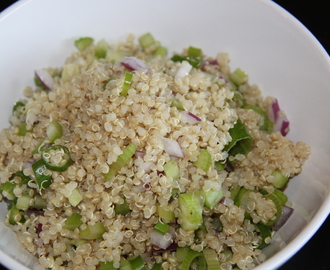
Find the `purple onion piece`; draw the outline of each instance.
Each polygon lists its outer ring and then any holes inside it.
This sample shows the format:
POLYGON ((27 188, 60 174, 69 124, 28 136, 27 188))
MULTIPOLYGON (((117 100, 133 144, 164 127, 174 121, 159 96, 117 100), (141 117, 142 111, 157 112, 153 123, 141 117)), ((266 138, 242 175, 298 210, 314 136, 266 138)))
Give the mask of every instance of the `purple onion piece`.
POLYGON ((51 76, 47 70, 41 69, 35 71, 35 75, 39 80, 44 87, 49 90, 52 90, 53 87, 55 82, 54 80, 51 76))
POLYGON ((294 211, 294 209, 290 207, 284 206, 282 206, 282 214, 279 220, 274 224, 272 228, 274 231, 278 231, 288 220, 290 218, 294 211))
POLYGON ((141 60, 135 57, 129 56, 131 57, 125 57, 121 59, 121 64, 125 66, 127 68, 133 70, 138 70, 142 68, 147 69, 148 69, 147 65, 141 60))

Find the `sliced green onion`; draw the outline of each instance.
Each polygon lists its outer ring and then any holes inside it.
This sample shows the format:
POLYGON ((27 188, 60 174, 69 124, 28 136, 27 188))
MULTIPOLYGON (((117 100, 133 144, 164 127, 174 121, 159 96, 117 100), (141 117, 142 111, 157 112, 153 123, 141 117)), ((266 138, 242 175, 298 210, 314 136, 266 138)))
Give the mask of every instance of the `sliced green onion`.
POLYGON ((32 132, 32 128, 31 130, 29 130, 26 128, 27 124, 25 123, 19 123, 18 126, 18 135, 21 136, 25 136, 28 132, 32 132))
POLYGON ((187 56, 197 58, 202 56, 202 50, 199 48, 194 47, 190 46, 187 51, 187 56))
POLYGON ((107 84, 111 81, 117 79, 115 77, 111 77, 104 83, 103 88, 104 89, 106 89, 107 84))
POLYGON ((124 202, 121 204, 116 204, 115 207, 115 212, 118 216, 120 214, 122 215, 126 215, 130 210, 129 205, 125 198, 124 197, 124 202))
POLYGON ((73 189, 71 194, 68 198, 71 205, 75 207, 83 200, 83 196, 78 187, 74 188, 76 189, 73 189))
POLYGON ((132 81, 133 75, 133 73, 127 72, 125 72, 124 82, 122 87, 122 91, 121 91, 120 95, 126 97, 132 81))
POLYGON ((217 231, 221 232, 223 229, 223 225, 219 217, 220 216, 212 216, 212 222, 213 228, 217 231))
POLYGON ((179 207, 180 211, 179 213, 179 217, 182 220, 181 227, 186 230, 195 230, 199 228, 203 222, 203 218, 202 214, 203 206, 204 203, 200 196, 193 193, 184 193, 179 195, 179 207))
POLYGON ((143 35, 138 38, 138 40, 142 48, 144 48, 144 49, 155 43, 155 39, 154 38, 150 33, 147 33, 143 35))
POLYGON ((41 195, 37 194, 34 197, 33 204, 33 208, 40 210, 45 209, 47 206, 47 202, 44 198, 43 199, 41 195))
POLYGON ((129 162, 135 153, 137 149, 136 145, 130 144, 123 149, 123 153, 120 155, 118 157, 116 161, 110 165, 109 166, 109 172, 103 175, 105 180, 108 181, 110 181, 121 169, 123 167, 129 162))
POLYGON ((167 53, 168 52, 166 47, 160 46, 153 52, 153 55, 159 55, 163 57, 166 57, 167 53))
POLYGON ((184 110, 183 106, 181 102, 177 100, 173 100, 170 106, 171 107, 175 107, 179 110, 180 110, 184 111, 185 109, 184 110))
POLYGON ((272 175, 274 178, 274 179, 273 183, 275 187, 279 189, 284 187, 286 183, 287 183, 289 178, 288 177, 283 175, 281 172, 282 171, 277 170, 273 172, 272 175))
POLYGON ((46 87, 45 87, 37 76, 34 76, 34 82, 36 86, 44 90, 46 90, 46 87))
POLYGON ((50 143, 54 143, 56 139, 58 139, 62 137, 63 130, 62 126, 58 120, 55 119, 51 122, 50 122, 46 129, 46 133, 48 138, 48 142, 50 143))
POLYGON ((24 171, 19 171, 17 172, 10 178, 13 179, 16 177, 22 178, 21 179, 20 186, 25 185, 27 185, 31 180, 32 179, 28 176, 25 176, 23 172, 24 171))
POLYGON ((132 270, 132 268, 129 262, 129 260, 121 260, 120 263, 120 270, 132 270))
POLYGON ((98 58, 105 58, 107 53, 108 47, 108 43, 103 39, 101 40, 96 44, 95 51, 95 57, 98 58))
POLYGON ((191 263, 198 257, 204 255, 200 252, 198 252, 191 249, 187 247, 182 247, 184 248, 178 248, 177 251, 177 258, 179 262, 182 261, 181 265, 179 269, 182 270, 189 270, 190 268, 191 263))
POLYGON ((208 270, 207 264, 206 260, 204 256, 200 256, 195 260, 197 260, 197 264, 198 270, 208 270))
POLYGON ((39 190, 41 191, 50 186, 51 182, 52 184, 51 178, 51 174, 47 168, 43 160, 41 159, 36 162, 32 164, 32 168, 38 185, 39 190))
POLYGON ((162 207, 159 205, 157 205, 157 213, 158 215, 162 220, 167 222, 171 222, 175 221, 175 216, 173 211, 166 210, 162 207))
POLYGON ((282 203, 276 195, 272 194, 268 194, 263 196, 265 197, 263 198, 271 199, 275 205, 276 209, 276 215, 275 219, 271 220, 264 224, 267 226, 271 226, 279 220, 282 214, 282 203))
POLYGON ((100 266, 101 270, 111 270, 118 269, 113 266, 114 263, 112 262, 100 262, 100 266))
POLYGON ((9 209, 8 216, 8 220, 11 225, 15 225, 18 223, 16 222, 20 222, 22 221, 22 217, 18 218, 18 215, 21 215, 21 211, 17 208, 15 204, 13 203, 10 210, 9 209))
POLYGON ((18 209, 26 211, 30 206, 31 200, 32 202, 32 197, 27 194, 23 194, 22 196, 17 198, 16 205, 16 206, 18 209))
POLYGON ((245 212, 245 219, 251 219, 250 213, 249 213, 246 211, 248 203, 249 199, 250 201, 249 194, 252 192, 258 192, 255 190, 250 190, 243 188, 241 188, 236 196, 234 200, 234 205, 239 206, 244 206, 245 212))
POLYGON ((230 199, 235 200, 235 199, 241 188, 242 187, 238 186, 236 187, 235 187, 231 189, 230 188, 230 192, 231 194, 230 199))
POLYGON ((160 221, 158 221, 154 227, 154 230, 164 235, 165 235, 170 227, 171 226, 167 224, 160 221))
POLYGON ((215 250, 207 248, 208 249, 204 249, 203 252, 207 265, 207 269, 210 270, 217 270, 221 269, 220 265, 220 261, 219 260, 216 252, 215 251, 215 250))
POLYGON ((12 113, 13 111, 13 113, 19 110, 20 108, 25 107, 25 104, 23 102, 20 101, 16 102, 13 106, 12 113))
POLYGON ((83 51, 85 49, 94 42, 93 38, 89 37, 82 37, 74 41, 75 46, 80 50, 78 51, 83 51))
POLYGON ((230 74, 229 79, 237 86, 239 86, 247 82, 248 80, 248 74, 246 72, 239 68, 237 68, 234 72, 230 74))
POLYGON ((222 161, 217 161, 213 163, 215 164, 214 165, 218 172, 220 172, 224 170, 226 166, 226 163, 222 161))
POLYGON ((210 153, 205 149, 201 149, 196 161, 193 164, 202 170, 206 172, 210 169, 212 162, 212 158, 210 153))
POLYGON ((232 156, 236 156, 238 154, 246 155, 251 149, 252 148, 253 140, 251 136, 248 132, 243 124, 239 118, 234 126, 234 127, 229 130, 229 133, 232 139, 232 141, 227 144, 224 149, 226 151, 232 156))
POLYGON ((204 204, 207 208, 212 209, 218 204, 223 197, 223 193, 222 189, 216 190, 211 189, 208 191, 204 191, 204 197, 205 199, 204 204))
POLYGON ((260 115, 262 117, 263 121, 263 124, 264 125, 260 126, 260 130, 266 131, 268 134, 272 133, 274 125, 272 121, 271 121, 267 115, 259 106, 253 105, 246 105, 241 108, 246 109, 250 109, 254 111, 260 115))
POLYGON ((261 242, 259 246, 256 248, 261 249, 262 249, 269 245, 271 241, 271 231, 269 227, 260 223, 256 224, 255 225, 260 233, 261 238, 261 242))
POLYGON ((53 145, 42 150, 41 155, 42 159, 44 163, 47 168, 53 171, 58 171, 62 172, 66 170, 72 162, 69 149, 65 146, 61 145, 53 145))
POLYGON ((105 228, 102 222, 98 222, 93 225, 87 225, 86 229, 80 231, 79 234, 80 238, 83 239, 89 240, 102 239, 102 236, 105 232, 105 228))
POLYGON ((287 195, 283 193, 283 192, 278 189, 275 189, 273 192, 274 195, 280 200, 282 205, 285 205, 287 203, 288 199, 287 195))
POLYGON ((201 60, 193 57, 177 55, 175 55, 170 59, 174 62, 180 62, 187 61, 192 67, 197 68, 202 64, 201 60))
POLYGON ((147 270, 147 269, 143 261, 141 256, 140 255, 134 258, 135 259, 130 259, 128 260, 130 265, 131 265, 132 270, 147 270))
POLYGON ((232 250, 228 247, 227 247, 225 248, 224 248, 223 252, 225 256, 226 260, 227 261, 231 259, 233 255, 233 254, 232 250))
POLYGON ((64 227, 65 228, 72 231, 79 227, 82 223, 81 219, 82 217, 82 215, 78 213, 73 213, 72 215, 67 218, 65 222, 64 227))
POLYGON ((164 172, 166 176, 171 177, 174 179, 172 180, 177 180, 180 176, 180 170, 177 164, 174 160, 169 160, 168 162, 164 164, 163 169, 164 167, 164 172))
POLYGON ((7 192, 9 195, 13 197, 13 199, 16 199, 16 196, 13 191, 16 186, 16 184, 12 182, 8 182, 10 181, 6 182, 0 186, 0 189, 3 191, 7 192))
POLYGON ((154 264, 151 269, 152 270, 162 270, 162 263, 154 263, 154 264))

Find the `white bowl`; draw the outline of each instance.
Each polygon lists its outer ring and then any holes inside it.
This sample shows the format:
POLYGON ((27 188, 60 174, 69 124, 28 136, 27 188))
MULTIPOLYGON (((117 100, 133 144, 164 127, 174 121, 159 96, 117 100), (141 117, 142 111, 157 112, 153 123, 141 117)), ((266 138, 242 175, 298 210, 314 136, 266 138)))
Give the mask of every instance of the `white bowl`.
MULTIPOLYGON (((61 66, 64 60, 74 49, 73 41, 80 36, 93 36, 96 40, 104 38, 111 43, 124 39, 129 33, 141 34, 150 32, 172 51, 179 51, 190 45, 202 48, 207 55, 214 55, 221 50, 230 54, 232 68, 240 67, 249 72, 250 82, 259 84, 265 95, 276 96, 291 122, 291 131, 288 136, 294 141, 301 140, 311 145, 313 152, 300 175, 291 182, 286 191, 295 209, 294 214, 288 222, 276 235, 272 244, 267 249, 268 259, 255 269, 274 269, 280 266, 298 251, 312 236, 321 225, 329 213, 330 207, 329 183, 330 167, 328 163, 330 156, 330 145, 328 141, 330 130, 326 117, 330 116, 330 93, 329 89, 330 67, 329 57, 323 48, 304 26, 284 10, 271 1, 265 0, 180 0, 155 1, 151 0, 92 0, 58 0, 54 1, 32 0, 23 0, 16 3, 0 15, 0 75, 1 87, 0 96, 0 128, 8 127, 8 118, 13 104, 22 94, 23 86, 33 85, 33 70, 49 66, 61 66)), ((12 269, 27 269, 33 267, 35 260, 26 252, 21 249, 12 232, 2 224, 5 217, 6 207, 3 202, 0 207, 0 263, 12 269)))

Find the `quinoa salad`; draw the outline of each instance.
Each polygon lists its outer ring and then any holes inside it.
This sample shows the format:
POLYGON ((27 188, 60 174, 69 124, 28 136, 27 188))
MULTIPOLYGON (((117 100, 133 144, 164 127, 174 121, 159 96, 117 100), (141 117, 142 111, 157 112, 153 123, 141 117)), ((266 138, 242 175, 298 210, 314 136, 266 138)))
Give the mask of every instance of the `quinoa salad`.
POLYGON ((110 45, 105 39, 97 41, 90 37, 83 37, 74 41, 76 49, 66 60, 62 67, 49 67, 35 71, 35 85, 24 88, 24 98, 15 102, 9 121, 11 125, 0 132, 0 199, 9 205, 5 223, 16 233, 18 241, 39 261, 34 269, 76 269, 99 270, 118 269, 128 270, 145 269, 252 269, 266 259, 263 251, 271 242, 273 236, 288 220, 294 209, 284 191, 290 179, 299 174, 311 151, 310 146, 302 142, 295 143, 286 136, 289 131, 289 123, 276 98, 263 96, 258 86, 249 84, 247 72, 239 68, 230 70, 228 53, 221 52, 212 57, 206 56, 201 48, 190 46, 169 56, 166 48, 150 34, 140 36, 128 35, 127 40, 110 45))

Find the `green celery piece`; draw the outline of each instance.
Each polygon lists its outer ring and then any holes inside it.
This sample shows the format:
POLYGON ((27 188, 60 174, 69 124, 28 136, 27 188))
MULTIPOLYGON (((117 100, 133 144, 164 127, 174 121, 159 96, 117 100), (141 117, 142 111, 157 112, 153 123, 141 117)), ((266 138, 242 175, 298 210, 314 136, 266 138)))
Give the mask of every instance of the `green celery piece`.
POLYGON ((124 202, 121 204, 116 204, 115 207, 115 212, 118 216, 120 214, 122 215, 126 215, 130 210, 129 205, 125 198, 124 197, 124 202))
POLYGON ((242 187, 238 186, 236 187, 235 187, 231 189, 230 188, 230 192, 231 194, 230 199, 235 200, 235 199, 241 188, 242 187))
POLYGON ((272 194, 268 194, 263 196, 265 198, 271 199, 275 205, 276 209, 276 218, 272 220, 269 220, 267 223, 263 224, 270 227, 274 224, 279 220, 282 214, 282 203, 281 201, 276 195, 272 194))
POLYGON ((174 160, 171 160, 164 164, 163 169, 164 167, 164 172, 166 176, 171 177, 174 179, 172 180, 177 180, 180 176, 180 170, 177 164, 174 160))
POLYGON ((289 178, 288 177, 283 175, 280 170, 275 170, 272 174, 273 177, 274 175, 274 181, 273 183, 275 187, 279 189, 284 187, 286 183, 287 183, 289 178))
POLYGON ((280 200, 282 205, 285 205, 287 203, 288 199, 287 195, 283 193, 283 192, 278 189, 275 189, 273 192, 274 195, 280 200))
POLYGON ((226 163, 222 161, 216 161, 214 164, 214 165, 218 172, 220 172, 224 170, 226 166, 226 163))
POLYGON ((21 136, 25 136, 28 132, 32 132, 32 128, 31 130, 27 130, 26 125, 26 123, 19 123, 18 126, 18 135, 21 136))
POLYGON ((194 47, 190 46, 187 51, 187 56, 197 58, 202 56, 202 50, 199 48, 194 47))
POLYGON ((218 258, 218 256, 215 250, 213 249, 207 248, 203 250, 203 252, 207 265, 207 269, 210 270, 221 269, 221 264, 218 258))
POLYGON ((32 168, 34 172, 38 186, 39 190, 41 191, 50 186, 51 182, 52 184, 50 173, 47 168, 43 160, 41 159, 32 164, 32 168))
POLYGON ((47 202, 44 198, 43 199, 41 195, 37 194, 34 197, 33 208, 40 210, 47 208, 47 202))
POLYGON ((198 257, 204 255, 202 254, 204 253, 195 251, 187 247, 182 247, 184 248, 179 248, 177 249, 177 253, 176 255, 179 262, 181 261, 182 262, 180 266, 179 270, 189 270, 192 262, 198 257))
POLYGON ((237 86, 239 86, 247 82, 248 80, 248 74, 246 72, 239 68, 237 68, 234 72, 230 74, 229 79, 237 86))
POLYGON ((256 248, 261 249, 262 249, 269 245, 269 243, 267 243, 266 244, 265 239, 269 237, 271 238, 271 231, 269 227, 260 223, 256 224, 255 225, 260 233, 261 238, 261 242, 259 246, 256 248))
POLYGON ((9 194, 15 199, 16 199, 16 197, 13 191, 16 185, 15 183, 11 182, 7 181, 9 182, 6 182, 0 186, 0 188, 2 191, 6 191, 9 194))
POLYGON ((140 44, 140 46, 144 49, 155 43, 155 39, 154 38, 150 33, 147 33, 143 35, 138 38, 138 40, 140 44))
POLYGON ((50 122, 46 129, 46 133, 48 138, 48 142, 50 143, 54 143, 56 139, 62 138, 63 130, 62 126, 58 120, 55 119, 50 122))
POLYGON ((207 208, 212 209, 218 204, 223 197, 223 194, 222 189, 218 190, 218 191, 211 189, 211 190, 204 192, 204 197, 205 199, 204 204, 207 208))
POLYGON ((113 266, 113 262, 100 262, 100 266, 101 270, 111 270, 118 269, 113 266))
POLYGON ((83 199, 83 196, 80 191, 78 187, 76 187, 72 192, 68 199, 72 206, 76 207, 83 199))
POLYGON ((75 46, 80 50, 78 51, 83 51, 85 49, 94 42, 93 38, 89 37, 82 37, 74 41, 75 46))
POLYGON ((108 47, 108 43, 103 39, 101 40, 96 44, 95 51, 95 57, 98 58, 105 58, 107 53, 108 47))
POLYGON ((80 231, 79 234, 80 238, 82 239, 89 240, 102 239, 102 236, 105 232, 105 228, 102 222, 98 222, 93 225, 87 225, 86 229, 80 231))
POLYGON ((120 263, 120 270, 133 270, 129 262, 129 260, 121 260, 120 263))
POLYGON ((154 263, 154 264, 151 269, 152 270, 161 270, 162 268, 162 263, 154 263))
POLYGON ((126 97, 128 93, 129 88, 130 88, 133 76, 133 73, 129 72, 125 72, 124 81, 120 95, 126 97))
POLYGON ((64 227, 65 228, 72 231, 77 228, 82 224, 81 218, 82 218, 81 214, 77 213, 73 213, 72 215, 67 218, 65 222, 64 227))
POLYGON ((141 256, 140 255, 134 258, 135 259, 130 259, 128 260, 130 265, 132 269, 133 270, 147 270, 147 269, 143 261, 141 256))
POLYGON ((175 221, 175 216, 173 211, 169 211, 164 209, 164 208, 157 204, 156 207, 157 205, 157 213, 160 218, 164 221, 172 222, 175 221))
POLYGON ((233 254, 232 250, 228 247, 227 247, 225 248, 224 248, 223 252, 225 256, 226 260, 227 261, 231 259, 233 255, 233 254))
POLYGON ((205 256, 201 256, 197 257, 197 265, 199 270, 208 270, 207 263, 205 259, 205 256))
POLYGON ((251 136, 246 129, 240 119, 239 118, 234 126, 234 127, 229 130, 229 133, 232 139, 232 141, 227 144, 224 148, 224 151, 228 151, 231 156, 236 156, 234 155, 241 154, 246 155, 251 149, 253 144, 253 140, 251 136))
POLYGON ((167 56, 167 52, 168 52, 167 48, 162 46, 159 46, 153 53, 153 55, 159 55, 163 57, 166 57, 167 56))
POLYGON ((27 194, 23 194, 22 196, 17 198, 16 205, 16 207, 20 210, 26 211, 30 206, 30 203, 32 199, 32 197, 27 194))
POLYGON ((165 235, 170 227, 171 226, 167 224, 160 221, 158 221, 154 227, 154 230, 164 235, 165 235))
POLYGON ((196 230, 202 225, 203 221, 202 210, 203 212, 203 204, 204 204, 203 200, 199 195, 192 193, 183 193, 179 195, 179 209, 181 210, 179 214, 179 218, 181 218, 182 222, 181 227, 186 230, 196 230))
POLYGON ((272 121, 269 118, 265 111, 262 110, 259 106, 253 105, 246 105, 241 108, 246 109, 251 109, 253 110, 260 115, 263 119, 263 124, 264 125, 260 126, 260 130, 266 131, 268 134, 272 133, 274 125, 272 121))
POLYGON ((129 144, 123 149, 123 153, 120 155, 118 157, 116 161, 110 165, 109 166, 109 172, 103 175, 105 180, 108 181, 112 180, 112 179, 121 169, 123 167, 128 163, 135 153, 137 148, 135 145, 131 144, 129 144))
MULTIPOLYGON (((8 220, 11 225, 15 225, 17 224, 17 220, 16 222, 15 217, 19 214, 21 214, 21 211, 17 208, 15 204, 13 203, 10 210, 9 211, 8 216, 8 220)), ((19 222, 23 221, 22 220, 22 217, 21 220, 19 222)))
POLYGON ((184 110, 183 106, 181 102, 177 100, 173 100, 170 106, 171 107, 175 107, 179 110, 180 110, 184 111, 185 109, 184 110))
POLYGON ((193 164, 202 170, 206 172, 210 169, 212 162, 212 158, 210 153, 205 149, 201 149, 196 161, 193 164))

